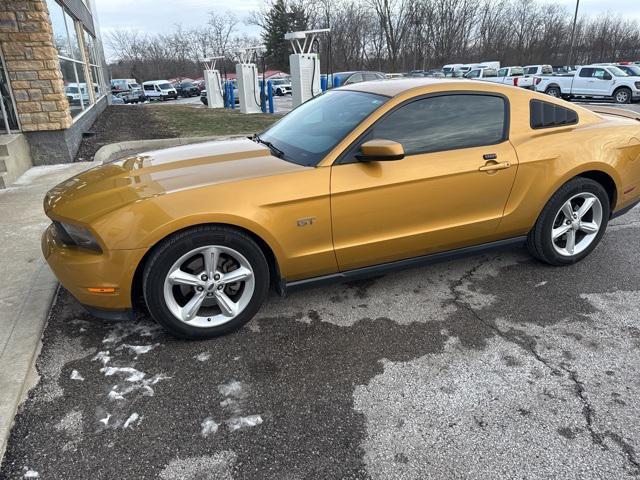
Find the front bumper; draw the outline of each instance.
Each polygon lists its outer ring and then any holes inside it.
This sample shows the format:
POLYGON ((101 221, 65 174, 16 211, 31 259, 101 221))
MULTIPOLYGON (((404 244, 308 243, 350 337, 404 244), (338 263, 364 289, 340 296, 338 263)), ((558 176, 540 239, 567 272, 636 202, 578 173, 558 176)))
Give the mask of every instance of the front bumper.
MULTIPOLYGON (((107 250, 102 253, 95 253, 81 248, 66 246, 57 237, 52 224, 43 233, 41 243, 43 254, 51 269, 62 285, 66 289, 82 304, 91 309, 97 309, 109 312, 113 315, 121 313, 132 308, 131 292, 134 274, 147 249, 123 250, 107 250), (114 289, 109 293, 91 292, 88 288, 97 289, 114 289)), ((105 314, 100 317, 110 316, 105 314)))

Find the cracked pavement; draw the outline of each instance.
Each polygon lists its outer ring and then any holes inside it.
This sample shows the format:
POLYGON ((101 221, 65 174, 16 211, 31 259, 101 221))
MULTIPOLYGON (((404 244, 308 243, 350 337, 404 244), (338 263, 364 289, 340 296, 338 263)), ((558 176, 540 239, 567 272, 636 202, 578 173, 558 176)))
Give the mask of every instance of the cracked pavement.
POLYGON ((38 368, 41 379, 18 414, 0 473, 1 479, 18 479, 37 471, 41 479, 308 479, 427 479, 434 478, 620 479, 640 477, 640 380, 637 374, 640 364, 640 207, 612 222, 599 248, 581 264, 558 269, 535 262, 519 247, 350 283, 312 289, 281 298, 272 295, 256 318, 238 333, 206 342, 181 342, 166 335, 144 316, 131 323, 110 323, 91 319, 65 291, 60 293, 44 337, 38 368))

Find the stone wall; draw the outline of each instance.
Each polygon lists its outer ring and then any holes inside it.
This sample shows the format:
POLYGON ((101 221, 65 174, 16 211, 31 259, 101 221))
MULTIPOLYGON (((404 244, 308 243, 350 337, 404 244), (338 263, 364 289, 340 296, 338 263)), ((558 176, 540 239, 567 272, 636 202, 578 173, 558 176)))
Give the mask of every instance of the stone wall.
POLYGON ((27 132, 47 131, 67 129, 73 124, 67 100, 64 93, 64 85, 52 33, 47 6, 44 0, 0 0, 0 45, 2 49, 15 100, 22 131, 27 132))

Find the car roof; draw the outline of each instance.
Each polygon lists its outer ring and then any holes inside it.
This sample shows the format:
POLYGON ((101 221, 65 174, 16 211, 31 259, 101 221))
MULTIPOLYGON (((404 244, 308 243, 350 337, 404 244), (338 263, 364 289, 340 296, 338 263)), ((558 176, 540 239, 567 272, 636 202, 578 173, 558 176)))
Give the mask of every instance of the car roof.
POLYGON ((461 85, 474 86, 478 90, 482 90, 493 91, 496 84, 481 82, 470 80, 461 80, 448 78, 444 79, 437 78, 417 77, 404 77, 393 81, 385 80, 376 80, 352 84, 341 87, 341 89, 359 91, 393 97, 413 89, 429 86, 441 86, 450 88, 443 88, 443 90, 449 89, 454 90, 461 85))

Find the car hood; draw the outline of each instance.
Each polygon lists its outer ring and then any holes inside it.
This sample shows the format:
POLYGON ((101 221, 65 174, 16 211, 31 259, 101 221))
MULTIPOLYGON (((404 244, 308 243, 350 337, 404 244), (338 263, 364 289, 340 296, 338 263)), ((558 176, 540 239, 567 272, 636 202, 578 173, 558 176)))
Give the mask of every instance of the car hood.
POLYGON ((51 219, 89 221, 128 204, 156 196, 248 179, 282 174, 309 168, 285 161, 271 155, 269 149, 248 139, 233 140, 202 143, 146 152, 88 170, 61 183, 48 192, 44 200, 44 210, 51 219))

